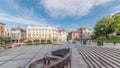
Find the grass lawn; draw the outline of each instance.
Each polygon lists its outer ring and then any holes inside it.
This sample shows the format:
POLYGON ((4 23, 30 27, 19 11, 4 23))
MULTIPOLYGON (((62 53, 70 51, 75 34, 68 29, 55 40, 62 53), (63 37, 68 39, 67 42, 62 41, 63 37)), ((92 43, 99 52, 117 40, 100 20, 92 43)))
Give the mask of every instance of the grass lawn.
POLYGON ((104 42, 111 43, 115 42, 120 43, 120 38, 112 38, 104 39, 96 38, 98 39, 94 39, 93 42, 102 41, 103 39, 104 42))

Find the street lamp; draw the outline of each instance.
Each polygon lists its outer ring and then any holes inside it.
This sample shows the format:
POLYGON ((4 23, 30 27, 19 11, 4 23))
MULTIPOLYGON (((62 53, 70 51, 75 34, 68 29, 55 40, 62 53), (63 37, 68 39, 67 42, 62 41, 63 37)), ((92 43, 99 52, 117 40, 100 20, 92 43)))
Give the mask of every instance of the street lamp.
MULTIPOLYGON (((104 37, 104 36, 103 32, 101 32, 102 34, 103 38, 104 37)), ((103 31, 103 28, 103 27, 99 30, 103 31)), ((103 44, 103 39, 102 37, 102 46, 103 44)))
POLYGON ((83 34, 81 29, 80 36, 80 41, 82 45, 83 41, 83 36, 82 38, 83 35, 81 34, 83 34))

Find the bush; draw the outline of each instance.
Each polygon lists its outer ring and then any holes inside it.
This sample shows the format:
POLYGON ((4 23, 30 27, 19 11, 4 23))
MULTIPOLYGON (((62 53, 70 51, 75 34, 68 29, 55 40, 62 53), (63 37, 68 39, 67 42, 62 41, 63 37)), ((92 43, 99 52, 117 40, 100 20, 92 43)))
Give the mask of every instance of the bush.
POLYGON ((27 42, 25 43, 32 44, 32 41, 31 40, 27 40, 27 42))
POLYGON ((41 40, 41 43, 44 44, 45 42, 45 40, 41 40))
POLYGON ((48 45, 49 44, 52 44, 51 40, 47 40, 48 45))
POLYGON ((5 37, 5 43, 10 43, 11 39, 10 37, 5 37))
POLYGON ((5 41, 4 37, 1 37, 0 35, 0 44, 4 44, 5 42, 5 41))
POLYGON ((36 43, 38 43, 40 41, 37 39, 33 41, 36 43))

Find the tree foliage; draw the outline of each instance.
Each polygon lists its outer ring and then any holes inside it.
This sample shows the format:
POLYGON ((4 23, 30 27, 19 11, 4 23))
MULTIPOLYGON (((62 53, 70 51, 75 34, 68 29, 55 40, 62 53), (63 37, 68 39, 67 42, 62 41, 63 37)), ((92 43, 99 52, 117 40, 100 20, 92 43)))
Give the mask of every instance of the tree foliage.
POLYGON ((33 41, 36 43, 38 43, 40 41, 37 39, 33 41))
POLYGON ((50 44, 52 43, 51 40, 47 40, 47 43, 50 44))
POLYGON ((94 28, 95 32, 94 30, 95 36, 100 37, 101 36, 105 36, 107 38, 109 37, 107 36, 115 31, 113 24, 114 24, 114 20, 115 19, 111 18, 104 17, 104 18, 98 21, 94 28))
POLYGON ((120 34, 120 15, 115 15, 117 16, 114 16, 113 20, 114 18, 114 24, 113 25, 115 29, 115 32, 118 34, 120 34))
POLYGON ((11 42, 11 38, 9 37, 5 37, 4 39, 5 43, 10 43, 11 42))
POLYGON ((31 44, 33 42, 31 40, 27 40, 27 42, 25 43, 31 44))
POLYGON ((44 44, 45 42, 45 40, 41 40, 41 43, 44 44))
POLYGON ((0 35, 0 43, 3 44, 10 43, 11 40, 10 37, 1 37, 0 35))
POLYGON ((2 45, 5 41, 5 39, 4 38, 0 36, 0 42, 2 45))

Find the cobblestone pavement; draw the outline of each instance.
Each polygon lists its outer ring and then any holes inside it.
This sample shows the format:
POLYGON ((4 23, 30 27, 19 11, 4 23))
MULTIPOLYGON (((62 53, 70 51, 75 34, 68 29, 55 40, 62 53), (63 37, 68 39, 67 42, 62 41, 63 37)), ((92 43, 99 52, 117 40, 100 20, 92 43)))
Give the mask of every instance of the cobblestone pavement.
POLYGON ((61 46, 63 45, 31 45, 29 46, 23 46, 14 48, 8 49, 1 53, 0 54, 0 68, 19 68, 19 67, 23 68, 24 67, 32 61, 38 59, 43 58, 47 52, 51 57, 51 53, 50 52, 54 50, 65 48, 69 48, 68 47, 67 45, 61 46))

